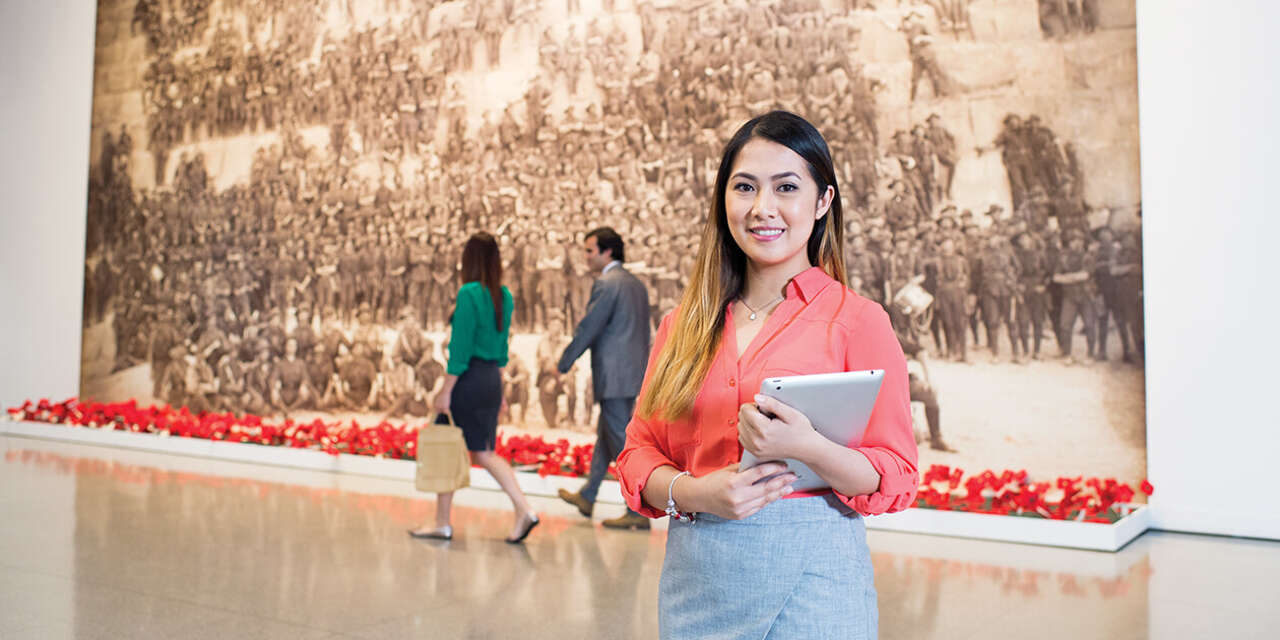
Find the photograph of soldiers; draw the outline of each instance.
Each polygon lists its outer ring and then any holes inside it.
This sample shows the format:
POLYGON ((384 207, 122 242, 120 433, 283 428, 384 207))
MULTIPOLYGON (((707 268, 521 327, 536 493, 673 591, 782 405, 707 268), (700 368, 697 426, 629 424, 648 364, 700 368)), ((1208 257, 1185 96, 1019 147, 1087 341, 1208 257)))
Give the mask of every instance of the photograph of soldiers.
POLYGON ((1133 11, 1086 0, 1017 0, 999 3, 923 0, 586 3, 338 0, 202 1, 100 0, 86 232, 82 396, 305 420, 414 421, 430 406, 448 350, 443 343, 459 282, 457 238, 484 230, 498 238, 515 304, 504 428, 592 443, 599 397, 589 366, 560 374, 557 361, 589 309, 594 277, 580 250, 588 231, 606 225, 627 239, 625 267, 647 290, 650 330, 676 305, 687 279, 708 202, 718 141, 745 119, 774 107, 795 111, 815 124, 829 141, 846 203, 846 266, 852 288, 887 307, 900 333, 932 355, 919 415, 947 413, 946 449, 930 449, 923 461, 992 469, 1042 457, 1065 473, 1135 477, 1146 463, 1130 434, 1144 428, 1141 233, 1133 11), (1044 414, 1069 425, 1092 424, 1115 456, 1053 458, 1058 427, 1028 425, 1023 416, 1044 414), (994 416, 979 400, 991 386, 1024 385, 1007 411, 994 416))

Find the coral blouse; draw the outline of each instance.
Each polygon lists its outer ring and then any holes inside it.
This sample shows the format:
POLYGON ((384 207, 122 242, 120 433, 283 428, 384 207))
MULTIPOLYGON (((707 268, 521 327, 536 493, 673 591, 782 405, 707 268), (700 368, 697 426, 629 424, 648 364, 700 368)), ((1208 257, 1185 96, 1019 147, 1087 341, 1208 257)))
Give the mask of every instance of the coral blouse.
MULTIPOLYGON (((733 315, 727 311, 722 342, 689 415, 672 422, 635 415, 628 426, 625 448, 617 460, 622 494, 630 508, 653 519, 666 514, 644 503, 641 493, 653 470, 665 464, 701 476, 742 460, 737 428, 739 406, 753 401, 763 379, 780 376, 877 369, 886 371, 864 438, 852 448, 865 456, 881 477, 879 488, 869 495, 836 496, 864 516, 903 510, 913 503, 918 485, 917 452, 911 421, 908 379, 904 355, 883 308, 840 285, 820 268, 814 266, 793 278, 786 286, 786 296, 741 356, 737 353, 733 315)), ((672 328, 674 312, 665 317, 655 339, 643 385, 647 390, 657 358, 672 328)), ((789 494, 788 498, 832 493, 830 489, 789 494)))

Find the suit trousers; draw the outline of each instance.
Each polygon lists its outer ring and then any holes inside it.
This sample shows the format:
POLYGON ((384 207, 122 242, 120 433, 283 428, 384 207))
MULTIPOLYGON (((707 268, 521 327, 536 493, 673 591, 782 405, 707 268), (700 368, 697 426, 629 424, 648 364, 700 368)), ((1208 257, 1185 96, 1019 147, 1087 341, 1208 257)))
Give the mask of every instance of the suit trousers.
POLYGON ((598 491, 610 464, 614 462, 623 449, 626 437, 626 428, 630 421, 635 407, 635 397, 623 397, 621 398, 604 398, 600 400, 601 408, 597 431, 597 438, 593 452, 591 464, 587 480, 580 493, 589 502, 595 502, 598 491))

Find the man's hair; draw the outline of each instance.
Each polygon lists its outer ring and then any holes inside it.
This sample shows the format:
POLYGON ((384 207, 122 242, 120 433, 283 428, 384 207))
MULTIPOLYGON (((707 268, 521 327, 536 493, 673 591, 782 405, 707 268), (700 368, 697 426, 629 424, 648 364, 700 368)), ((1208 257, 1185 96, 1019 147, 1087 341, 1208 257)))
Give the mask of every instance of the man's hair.
POLYGON ((624 241, 616 231, 610 227, 599 227, 587 233, 584 239, 589 238, 595 238, 598 250, 602 253, 607 250, 609 251, 613 260, 621 261, 625 261, 624 254, 624 241))

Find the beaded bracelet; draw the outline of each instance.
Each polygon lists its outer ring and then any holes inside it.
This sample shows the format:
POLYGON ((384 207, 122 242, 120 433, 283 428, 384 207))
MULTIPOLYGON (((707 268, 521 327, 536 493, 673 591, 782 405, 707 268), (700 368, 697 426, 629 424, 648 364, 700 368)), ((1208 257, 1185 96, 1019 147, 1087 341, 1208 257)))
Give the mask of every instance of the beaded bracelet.
POLYGON ((682 471, 672 478, 668 488, 668 498, 665 513, 670 517, 676 520, 682 520, 693 521, 695 514, 682 512, 677 509, 672 493, 675 481, 683 476, 692 474, 688 471, 682 471))

